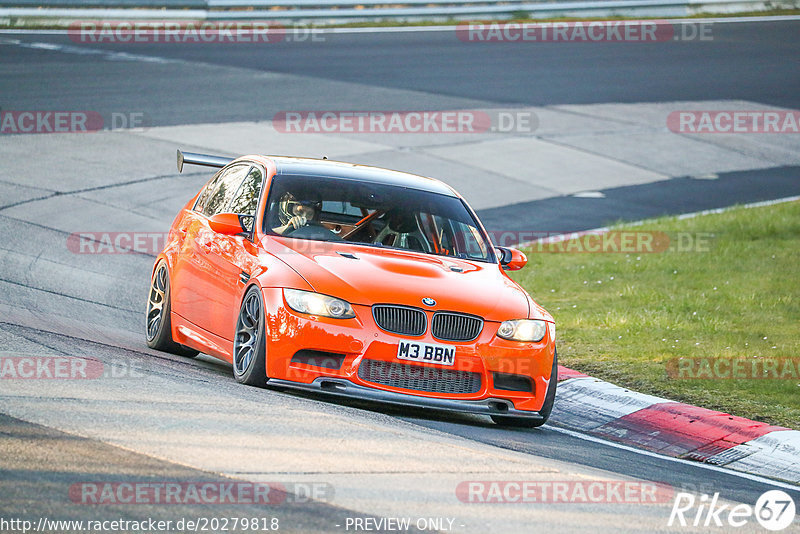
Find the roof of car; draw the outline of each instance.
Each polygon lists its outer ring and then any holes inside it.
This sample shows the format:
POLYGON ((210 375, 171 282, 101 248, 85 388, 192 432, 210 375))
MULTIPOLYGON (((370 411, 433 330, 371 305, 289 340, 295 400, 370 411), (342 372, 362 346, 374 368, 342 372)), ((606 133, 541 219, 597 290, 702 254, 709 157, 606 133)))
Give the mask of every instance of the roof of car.
POLYGON ((276 165, 278 175, 323 176, 340 179, 344 179, 392 185, 426 191, 451 196, 457 196, 453 189, 441 181, 423 176, 364 165, 321 159, 303 158, 276 156, 268 156, 276 165))

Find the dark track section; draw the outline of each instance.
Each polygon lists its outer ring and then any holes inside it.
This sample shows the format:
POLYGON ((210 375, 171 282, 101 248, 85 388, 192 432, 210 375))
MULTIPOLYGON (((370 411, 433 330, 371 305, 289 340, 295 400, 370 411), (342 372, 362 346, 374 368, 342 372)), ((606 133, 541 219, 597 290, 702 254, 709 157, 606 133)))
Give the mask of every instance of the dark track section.
POLYGON ((246 120, 271 119, 276 112, 291 109, 417 109, 458 107, 473 99, 501 105, 546 105, 738 99, 791 108, 800 108, 800 39, 800 22, 713 24, 711 41, 648 43, 464 43, 452 32, 384 33, 324 35, 324 42, 288 41, 272 44, 79 44, 62 35, 14 35, 25 41, 49 42, 199 62, 220 67, 237 67, 309 77, 291 85, 268 78, 254 79, 243 72, 172 64, 138 70, 137 75, 92 55, 59 54, 16 47, 2 47, 0 106, 6 109, 39 109, 45 101, 50 109, 145 110, 153 126, 246 120), (397 101, 397 95, 368 91, 356 98, 344 93, 321 99, 314 78, 362 84, 373 87, 421 91, 413 100, 397 101), (36 73, 50 63, 55 82, 42 88, 36 73), (27 65, 23 72, 7 67, 20 63, 27 65), (87 94, 86 80, 91 80, 91 94, 87 94))
POLYGON ((564 196, 477 211, 487 230, 497 232, 519 232, 524 242, 527 233, 536 234, 562 232, 572 232, 597 228, 620 221, 633 221, 648 218, 686 213, 800 195, 800 167, 780 167, 771 169, 722 173, 714 180, 696 179, 687 177, 640 185, 603 190, 604 198, 580 198, 564 196))

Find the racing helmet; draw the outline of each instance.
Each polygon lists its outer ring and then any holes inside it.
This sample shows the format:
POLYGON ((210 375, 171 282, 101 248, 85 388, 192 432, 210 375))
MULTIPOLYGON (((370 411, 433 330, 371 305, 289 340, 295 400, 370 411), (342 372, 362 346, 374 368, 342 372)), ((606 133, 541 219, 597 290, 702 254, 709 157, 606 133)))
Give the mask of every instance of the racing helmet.
POLYGON ((322 209, 322 202, 319 200, 312 200, 308 199, 300 200, 294 196, 291 192, 286 192, 281 197, 278 204, 278 214, 281 224, 284 225, 288 223, 291 218, 295 215, 294 211, 297 206, 308 206, 314 208, 317 217, 322 209))

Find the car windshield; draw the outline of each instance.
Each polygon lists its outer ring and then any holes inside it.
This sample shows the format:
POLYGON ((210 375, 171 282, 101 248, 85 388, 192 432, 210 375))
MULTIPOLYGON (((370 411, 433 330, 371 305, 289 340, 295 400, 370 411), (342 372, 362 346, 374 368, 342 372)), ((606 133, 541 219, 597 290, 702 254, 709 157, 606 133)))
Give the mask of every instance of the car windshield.
POLYGON ((273 178, 265 219, 265 233, 300 239, 346 242, 414 251, 429 254, 488 262, 494 262, 494 257, 486 237, 461 199, 455 197, 393 185, 327 177, 278 175, 273 178))

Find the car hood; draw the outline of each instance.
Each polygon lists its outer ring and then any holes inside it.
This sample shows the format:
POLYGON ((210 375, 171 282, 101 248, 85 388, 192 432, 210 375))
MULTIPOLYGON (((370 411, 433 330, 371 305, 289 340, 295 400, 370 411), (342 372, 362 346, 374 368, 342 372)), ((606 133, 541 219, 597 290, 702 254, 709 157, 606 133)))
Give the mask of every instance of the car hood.
POLYGON ((310 241, 286 238, 266 237, 262 243, 267 252, 277 256, 304 277, 317 292, 341 298, 355 304, 368 305, 388 303, 424 308, 422 299, 429 296, 438 302, 430 309, 456 311, 482 316, 485 320, 496 321, 528 317, 532 300, 518 285, 502 273, 496 264, 470 261, 405 251, 331 242, 310 241))

